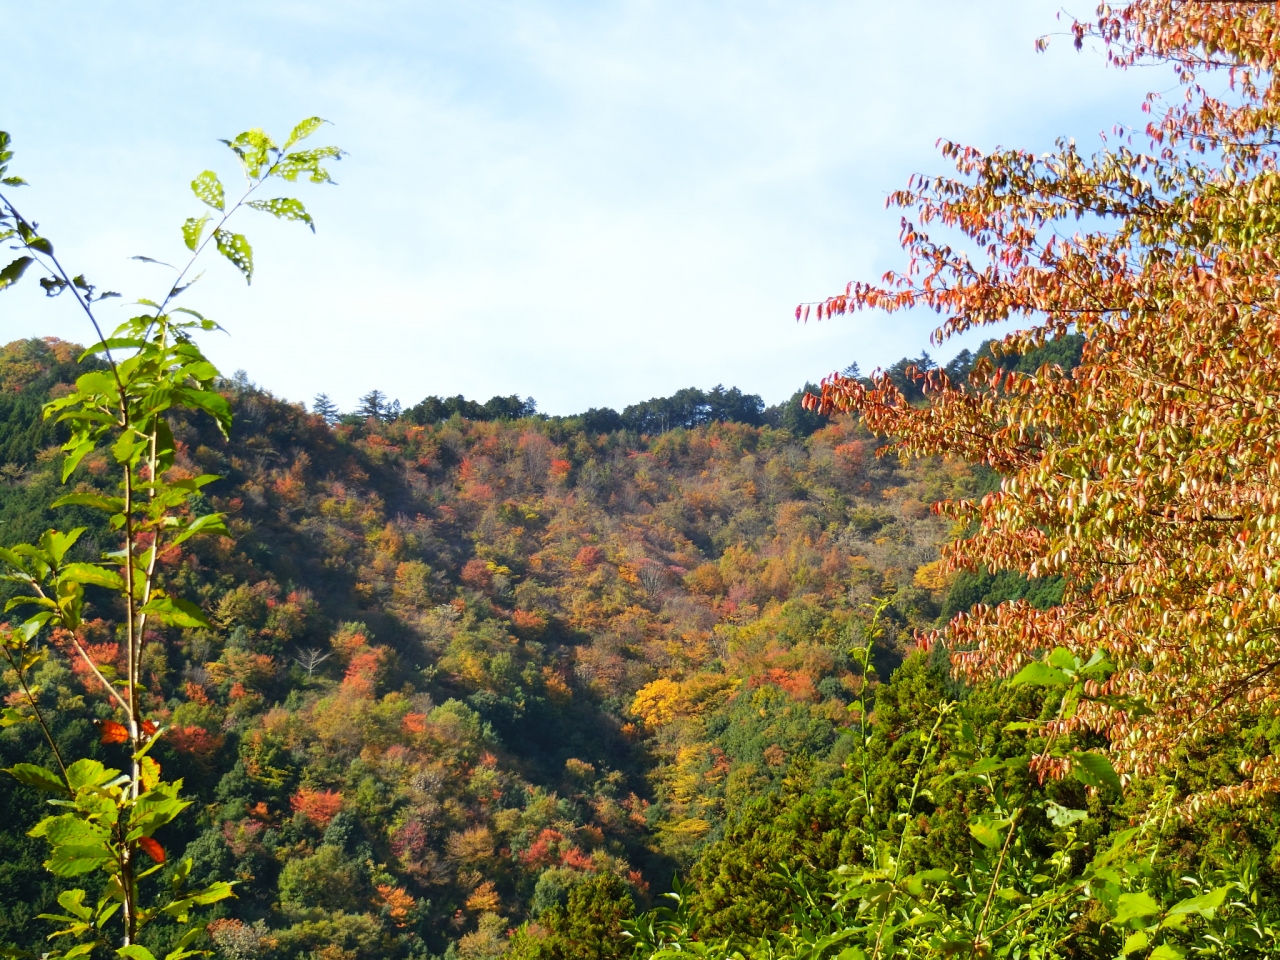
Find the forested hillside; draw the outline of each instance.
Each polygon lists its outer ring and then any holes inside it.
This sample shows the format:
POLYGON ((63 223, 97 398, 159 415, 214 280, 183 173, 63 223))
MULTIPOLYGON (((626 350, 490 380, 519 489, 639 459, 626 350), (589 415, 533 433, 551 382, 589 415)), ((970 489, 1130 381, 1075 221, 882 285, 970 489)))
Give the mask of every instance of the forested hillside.
MULTIPOLYGON (((148 711, 170 728, 157 751, 167 772, 180 772, 199 801, 165 842, 193 858, 195 875, 240 882, 209 930, 228 956, 395 956, 456 949, 468 957, 501 951, 509 929, 559 903, 588 874, 619 876, 637 903, 647 903, 723 834, 728 813, 776 789, 796 771, 838 771, 850 748, 851 705, 866 680, 854 654, 867 642, 873 597, 889 600, 875 630, 875 667, 885 677, 910 650, 912 629, 933 626, 942 611, 1002 588, 990 577, 953 582, 939 570, 938 545, 950 529, 926 507, 933 500, 981 492, 984 476, 962 465, 875 458, 877 442, 850 417, 822 418, 800 411, 753 409, 756 425, 728 420, 650 432, 589 430, 580 418, 465 419, 370 415, 333 424, 239 379, 221 385, 236 417, 229 442, 200 415, 175 425, 177 475, 219 474, 201 495, 228 517, 229 537, 195 539, 160 560, 182 595, 210 611, 213 629, 157 629, 144 650, 148 711)), ((66 391, 79 349, 57 341, 12 342, 0 355, 1 528, 8 543, 35 538, 59 521, 49 505, 62 493, 58 429, 40 418, 41 403, 66 391)), ((23 835, 41 814, 34 790, 4 779, 0 938, 36 948, 44 935, 33 916, 51 909, 55 889, 42 872, 41 841, 23 835)), ((102 686, 88 671, 50 659, 34 679, 58 716, 58 736, 107 761, 122 748, 102 743, 93 722, 109 715, 102 686)), ((91 595, 79 641, 99 665, 123 669, 110 596, 91 595)), ((38 730, 24 725, 0 734, 5 766, 43 750, 38 730)), ((87 455, 68 483, 77 492, 109 490, 104 452, 87 455)), ((91 512, 71 507, 89 530, 76 548, 87 556, 112 535, 91 512)))
POLYGON ((166 293, 108 334, 93 311, 109 293, 66 268, 11 198, 9 134, 0 132, 0 239, 20 254, 0 271, 0 291, 33 267, 46 294, 72 300, 99 338, 89 346, 25 338, 0 349, 0 680, 0 942, 9 957, 141 960, 490 960, 1092 960, 1280 957, 1280 153, 1280 19, 1273 4, 1136 0, 1071 27, 1118 68, 1172 64, 1183 96, 1147 98, 1146 153, 1126 130, 1087 157, 1068 139, 1046 154, 939 144, 954 177, 914 177, 888 201, 902 211, 903 268, 796 309, 797 320, 928 308, 942 318, 934 343, 999 323, 1006 334, 939 367, 925 354, 863 377, 856 362, 776 406, 723 384, 570 417, 542 416, 532 398, 433 396, 406 406, 375 388, 347 413, 321 393, 308 410, 212 366, 198 341, 218 325, 178 301, 206 249, 252 279, 253 246, 226 224, 243 209, 314 226, 299 199, 251 199, 268 182, 326 184, 340 148, 301 146, 324 122, 306 118, 279 143, 257 128, 226 141, 245 177, 238 201, 209 170, 190 184, 205 212, 180 228, 189 255, 166 293))

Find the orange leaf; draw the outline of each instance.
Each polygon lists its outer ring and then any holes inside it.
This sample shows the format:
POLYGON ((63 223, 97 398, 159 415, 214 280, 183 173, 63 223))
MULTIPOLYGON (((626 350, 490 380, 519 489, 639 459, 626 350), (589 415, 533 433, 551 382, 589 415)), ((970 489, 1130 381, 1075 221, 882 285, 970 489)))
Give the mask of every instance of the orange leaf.
POLYGON ((166 861, 166 855, 164 849, 157 841, 150 837, 142 837, 137 841, 139 848, 143 850, 149 857, 157 863, 162 864, 166 861))
POLYGON ((129 740, 129 732, 125 726, 116 721, 110 720, 100 721, 100 739, 103 744, 124 743, 129 740))

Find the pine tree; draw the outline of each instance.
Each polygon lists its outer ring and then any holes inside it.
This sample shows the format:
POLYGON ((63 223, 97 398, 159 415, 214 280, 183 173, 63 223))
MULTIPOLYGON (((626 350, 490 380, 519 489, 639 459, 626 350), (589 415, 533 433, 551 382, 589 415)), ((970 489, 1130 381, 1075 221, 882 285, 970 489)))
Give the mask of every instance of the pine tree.
POLYGON ((326 393, 321 392, 314 397, 312 412, 318 415, 329 425, 337 423, 341 415, 339 410, 326 393))
POLYGON ((380 420, 384 419, 387 410, 386 405, 386 396, 381 391, 374 389, 359 399, 359 405, 356 412, 359 417, 364 419, 372 418, 380 420))

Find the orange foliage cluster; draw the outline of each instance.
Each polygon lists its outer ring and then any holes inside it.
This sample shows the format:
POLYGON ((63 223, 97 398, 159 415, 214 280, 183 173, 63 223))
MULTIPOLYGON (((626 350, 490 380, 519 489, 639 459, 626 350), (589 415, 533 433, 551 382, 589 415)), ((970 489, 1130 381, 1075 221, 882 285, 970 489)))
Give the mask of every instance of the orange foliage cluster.
MULTIPOLYGON (((1083 362, 1070 373, 1051 365, 1023 375, 980 363, 964 384, 935 371, 921 376, 929 402, 914 407, 885 376, 870 384, 833 376, 810 406, 857 411, 876 432, 897 439, 886 452, 957 457, 991 466, 1004 476, 998 493, 941 503, 941 514, 976 532, 947 549, 948 568, 1004 570, 1066 579, 1065 604, 1047 611, 1012 603, 957 617, 944 632, 957 664, 972 677, 1001 676, 1059 646, 1085 659, 1101 651, 1116 668, 1109 678, 1091 683, 1079 710, 1048 725, 1048 732, 1102 731, 1127 772, 1146 775, 1176 754, 1243 722, 1274 716, 1280 706, 1280 411, 1280 315, 1274 294, 1280 273, 1276 132, 1280 127, 1280 21, 1274 5, 1137 0, 1075 25, 1076 38, 1098 37, 1122 68, 1154 59, 1173 64, 1183 84, 1182 98, 1149 97, 1146 150, 1122 144, 1085 157, 1069 142, 1042 156, 1015 149, 990 153, 944 143, 958 177, 916 178, 890 202, 909 211, 901 236, 910 265, 881 284, 854 284, 816 309, 819 317, 852 310, 928 307, 945 317, 937 338, 1012 319, 1023 327, 1003 340, 1003 350, 1021 352, 1072 331, 1085 335, 1083 362), (984 255, 976 260, 930 233, 933 225, 962 231, 984 255), (1229 93, 1214 95, 1206 77, 1224 73, 1229 93)), ((1241 783, 1227 783, 1212 800, 1241 800, 1280 789, 1280 758, 1260 754, 1241 783)))
POLYGON ((301 787, 290 799, 292 809, 300 813, 312 823, 322 829, 328 825, 343 806, 343 798, 340 792, 301 787))

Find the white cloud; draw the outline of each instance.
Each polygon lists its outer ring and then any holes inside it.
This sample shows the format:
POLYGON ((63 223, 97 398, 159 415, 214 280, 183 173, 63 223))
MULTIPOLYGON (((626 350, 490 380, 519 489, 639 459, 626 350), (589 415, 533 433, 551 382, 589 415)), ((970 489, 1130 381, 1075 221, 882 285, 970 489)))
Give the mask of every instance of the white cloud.
MULTIPOLYGON (((802 383, 858 358, 865 369, 921 350, 936 318, 860 317, 798 327, 790 318, 796 301, 820 297, 896 264, 897 213, 883 211, 883 196, 918 169, 944 170, 932 147, 939 135, 987 147, 1000 143, 1046 148, 1058 133, 1086 139, 1116 119, 1132 119, 1149 76, 1118 74, 1062 42, 1045 56, 1033 54, 1034 37, 1056 27, 1052 3, 1022 0, 881 4, 828 0, 550 2, 223 4, 216 9, 133 0, 106 6, 78 2, 74 33, 17 4, 7 13, 17 45, 15 109, 5 120, 20 148, 18 167, 40 183, 27 195, 65 250, 114 284, 142 294, 162 278, 123 258, 135 253, 175 255, 176 224, 195 209, 184 184, 220 156, 213 139, 257 122, 277 129, 312 111, 335 120, 330 136, 352 152, 334 171, 340 187, 302 193, 320 223, 315 239, 293 225, 244 223, 258 250, 259 274, 248 292, 221 263, 190 296, 234 333, 210 344, 217 361, 295 399, 325 390, 345 404, 374 385, 410 404, 427 393, 530 393, 551 413, 632 402, 688 385, 734 384, 778 401, 802 383)), ((50 309, 31 292, 0 301, 0 322, 8 336, 54 333, 84 339, 83 328, 67 309, 50 309)))

